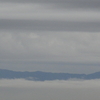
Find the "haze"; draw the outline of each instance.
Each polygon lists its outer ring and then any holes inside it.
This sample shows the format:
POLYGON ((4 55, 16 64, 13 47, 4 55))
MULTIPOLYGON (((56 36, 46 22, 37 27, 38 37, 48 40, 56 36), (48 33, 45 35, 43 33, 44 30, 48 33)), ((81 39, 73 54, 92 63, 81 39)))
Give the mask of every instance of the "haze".
POLYGON ((3 100, 34 100, 32 99, 37 100, 62 100, 60 99, 67 100, 95 100, 93 99, 99 100, 100 96, 100 80, 77 80, 61 81, 58 80, 54 81, 47 81, 41 82, 27 81, 22 79, 18 79, 16 80, 0 80, 0 99, 3 100))

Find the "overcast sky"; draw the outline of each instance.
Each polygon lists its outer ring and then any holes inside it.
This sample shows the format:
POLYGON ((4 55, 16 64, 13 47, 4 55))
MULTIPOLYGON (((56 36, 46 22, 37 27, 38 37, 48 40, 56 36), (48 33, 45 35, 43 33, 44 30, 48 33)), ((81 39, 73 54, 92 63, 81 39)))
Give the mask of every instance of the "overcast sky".
POLYGON ((0 68, 15 70, 26 71, 39 71, 58 72, 79 73, 90 73, 98 71, 100 71, 100 16, 100 0, 46 0, 0 0, 0 68))

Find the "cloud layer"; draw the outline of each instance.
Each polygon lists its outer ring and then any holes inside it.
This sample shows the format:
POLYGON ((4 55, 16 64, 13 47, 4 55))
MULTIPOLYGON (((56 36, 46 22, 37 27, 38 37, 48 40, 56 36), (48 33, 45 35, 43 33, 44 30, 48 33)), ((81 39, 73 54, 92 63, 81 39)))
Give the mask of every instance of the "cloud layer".
POLYGON ((0 43, 1 51, 0 49, 1 56, 1 60, 5 59, 10 60, 18 59, 23 60, 29 61, 27 60, 40 61, 55 61, 72 62, 99 62, 98 56, 99 57, 100 57, 99 52, 100 54, 99 42, 100 44, 100 34, 98 33, 88 33, 82 32, 84 33, 75 32, 77 33, 65 32, 61 32, 63 33, 58 32, 54 33, 53 32, 50 32, 46 33, 16 33, 18 34, 10 33, 1 33, 0 36, 0 43))
POLYGON ((0 19, 26 19, 30 20, 28 19, 37 20, 55 20, 60 21, 58 20, 65 21, 100 21, 100 11, 98 10, 93 9, 93 10, 88 9, 86 10, 85 8, 83 9, 80 8, 80 9, 76 7, 75 9, 72 5, 71 9, 72 8, 71 10, 69 5, 68 8, 63 8, 63 5, 62 8, 64 9, 59 8, 61 7, 56 7, 56 3, 55 5, 53 4, 45 3, 47 4, 43 3, 45 4, 41 3, 43 4, 39 3, 24 3, 26 4, 18 3, 0 3, 1 8, 0 13, 3 13, 0 15, 0 19))
POLYGON ((60 99, 67 100, 65 99, 72 100, 82 100, 86 99, 91 100, 95 100, 93 99, 99 100, 100 96, 100 80, 92 80, 88 81, 82 80, 77 80, 61 81, 51 81, 41 82, 37 82, 21 80, 0 80, 0 98, 3 100, 15 100, 19 99, 24 100, 30 99, 30 100, 32 99, 45 100, 49 99, 47 100, 62 100, 60 99))
POLYGON ((69 88, 73 89, 77 89, 92 88, 90 89, 95 88, 96 88, 100 87, 100 80, 99 79, 91 80, 82 80, 72 79, 71 81, 71 79, 67 81, 62 81, 64 80, 60 81, 59 80, 53 81, 42 81, 44 82, 38 81, 30 81, 22 79, 10 79, 12 80, 6 79, 1 79, 0 82, 0 84, 1 82, 0 87, 4 87, 9 88, 7 87, 14 88, 55 88, 68 89, 69 88))
MULTIPOLYGON (((59 65, 58 71, 65 71, 66 68, 69 72, 69 69, 73 70, 77 69, 77 72, 80 73, 79 70, 81 70, 81 71, 87 67, 89 72, 96 71, 100 70, 100 68, 96 65, 100 65, 99 63, 100 53, 99 45, 100 43, 100 26, 100 1, 98 0, 92 1, 94 0, 56 0, 22 0, 0 0, 0 54, 0 68, 4 68, 18 70, 16 69, 23 70, 28 70, 28 67, 26 69, 26 65, 32 66, 30 67, 29 68, 30 70, 44 70, 52 71, 56 70, 58 65, 59 65), (76 65, 81 65, 76 68, 75 69, 76 66, 73 68, 73 64, 76 65), (88 65, 92 65, 91 69, 88 65), (42 65, 39 63, 43 62, 43 64, 42 65), (13 66, 13 63, 17 63, 15 64, 13 66), (83 68, 83 65, 87 65, 85 66, 83 68), (28 64, 32 62, 30 65, 28 64), (92 67, 96 66, 96 68, 92 67), (56 63, 58 64, 53 64, 56 63), (69 65, 70 62, 70 67, 69 65), (50 67, 45 67, 48 66, 50 67), (36 68, 37 65, 37 69, 36 68)), ((83 71, 83 73, 87 71, 87 69, 83 71)))

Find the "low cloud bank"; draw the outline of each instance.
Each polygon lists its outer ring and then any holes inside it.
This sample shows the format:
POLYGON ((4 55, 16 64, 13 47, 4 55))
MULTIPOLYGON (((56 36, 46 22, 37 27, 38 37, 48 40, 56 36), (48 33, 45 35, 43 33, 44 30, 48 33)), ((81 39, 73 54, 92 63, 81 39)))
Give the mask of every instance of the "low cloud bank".
POLYGON ((22 79, 15 79, 9 80, 5 79, 1 79, 0 82, 0 87, 7 87, 22 88, 100 88, 100 79, 90 80, 81 80, 73 79, 75 80, 71 79, 73 80, 63 81, 65 80, 61 81, 60 80, 50 81, 43 81, 45 82, 37 81, 30 81, 22 79))
POLYGON ((99 100, 100 98, 100 80, 77 80, 61 81, 58 80, 54 81, 49 81, 39 82, 38 80, 38 82, 23 80, 25 79, 6 80, 2 79, 4 80, 0 80, 0 99, 3 100, 99 100))

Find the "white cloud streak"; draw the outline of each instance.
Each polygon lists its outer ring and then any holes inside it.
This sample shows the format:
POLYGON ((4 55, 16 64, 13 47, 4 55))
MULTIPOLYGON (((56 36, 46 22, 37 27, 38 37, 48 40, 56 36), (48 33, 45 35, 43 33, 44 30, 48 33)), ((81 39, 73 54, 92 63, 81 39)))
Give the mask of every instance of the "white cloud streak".
POLYGON ((79 9, 81 10, 77 9, 67 9, 69 8, 63 9, 58 9, 51 4, 47 4, 35 3, 31 4, 31 3, 26 4, 28 3, 23 4, 21 3, 22 4, 18 3, 0 3, 0 7, 1 7, 0 11, 1 15, 0 13, 0 19, 23 19, 21 20, 25 19, 40 20, 59 20, 74 21, 100 21, 100 11, 98 10, 93 9, 95 10, 93 10, 79 9))
POLYGON ((83 88, 81 89, 86 88, 99 88, 100 86, 100 80, 99 79, 91 80, 82 80, 72 79, 71 81, 71 79, 67 81, 61 80, 63 81, 58 80, 54 81, 42 81, 44 82, 38 81, 30 81, 22 79, 10 79, 12 80, 6 79, 1 79, 0 82, 0 87, 8 87, 12 88, 10 87, 17 88, 59 88, 63 89, 67 88, 65 89, 69 88, 73 88, 71 89, 78 88, 83 88))

